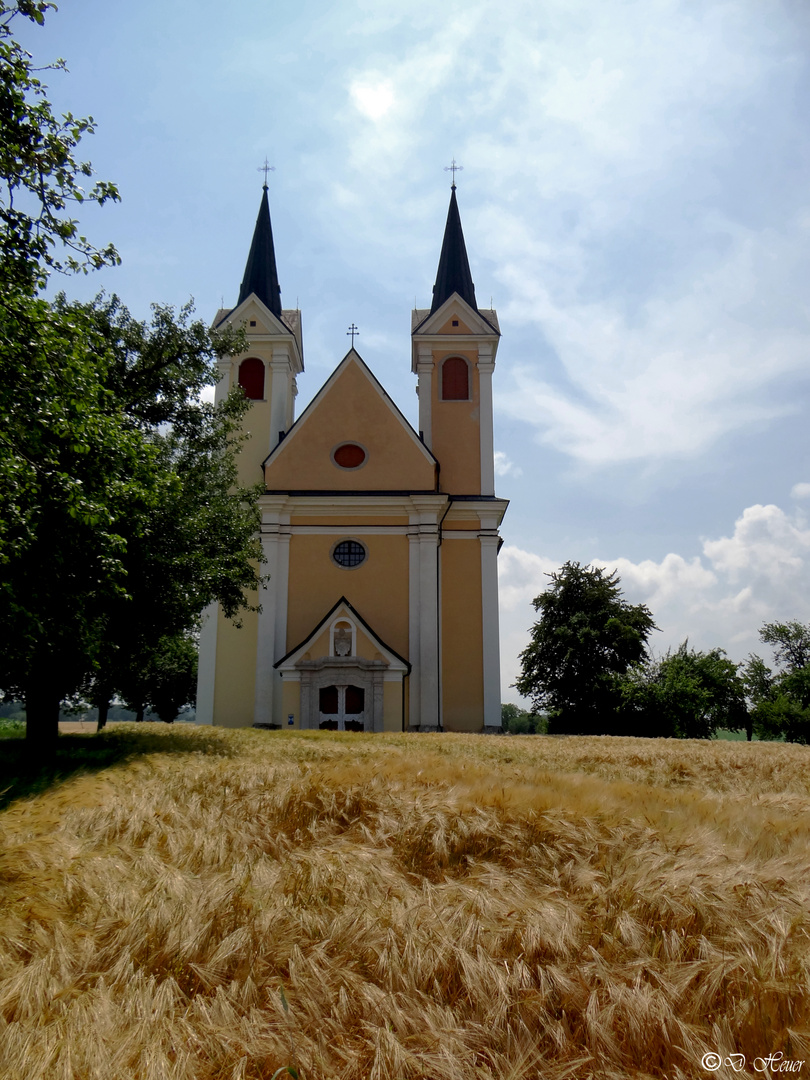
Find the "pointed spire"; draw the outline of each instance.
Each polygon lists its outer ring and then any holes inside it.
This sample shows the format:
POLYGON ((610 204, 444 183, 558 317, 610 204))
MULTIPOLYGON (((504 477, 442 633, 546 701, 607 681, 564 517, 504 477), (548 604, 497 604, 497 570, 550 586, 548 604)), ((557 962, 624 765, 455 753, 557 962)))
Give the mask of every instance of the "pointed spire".
POLYGON ((280 290, 276 265, 268 198, 268 188, 265 182, 259 211, 237 305, 242 303, 251 293, 255 293, 273 314, 280 318, 282 313, 280 290))
POLYGON ((471 275, 456 197, 456 186, 453 182, 442 248, 434 287, 431 314, 435 312, 455 291, 468 304, 477 311, 474 287, 471 275))

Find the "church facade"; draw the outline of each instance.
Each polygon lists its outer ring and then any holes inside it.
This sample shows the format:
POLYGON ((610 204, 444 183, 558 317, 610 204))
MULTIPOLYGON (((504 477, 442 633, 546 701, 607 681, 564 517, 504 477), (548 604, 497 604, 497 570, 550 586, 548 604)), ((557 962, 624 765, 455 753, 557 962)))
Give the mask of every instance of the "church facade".
POLYGON ((431 308, 412 312, 412 370, 417 380, 419 431, 413 429, 355 348, 350 349, 297 420, 294 415, 297 380, 304 370, 300 311, 282 309, 266 185, 236 308, 218 312, 214 325, 244 326, 248 347, 242 356, 222 360, 217 401, 238 384, 253 402, 244 422, 249 434, 240 454, 240 480, 252 484, 263 478, 264 492, 259 499, 266 582, 257 598, 261 611, 247 613, 238 629, 216 608, 208 611, 201 631, 197 721, 219 725, 379 731, 495 731, 501 724, 497 565, 499 530, 508 502, 495 496, 492 381, 500 332, 495 311, 478 309, 453 185, 431 308))

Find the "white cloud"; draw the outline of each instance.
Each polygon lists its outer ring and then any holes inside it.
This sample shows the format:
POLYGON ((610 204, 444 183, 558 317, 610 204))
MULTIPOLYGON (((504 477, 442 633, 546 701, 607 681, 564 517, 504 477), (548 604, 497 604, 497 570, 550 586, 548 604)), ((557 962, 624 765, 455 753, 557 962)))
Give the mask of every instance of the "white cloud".
MULTIPOLYGON (((785 619, 810 620, 810 527, 802 514, 789 515, 775 505, 746 507, 729 536, 703 541, 702 555, 689 558, 671 552, 659 562, 647 559, 637 563, 622 557, 611 560, 594 560, 593 565, 618 570, 624 597, 632 603, 645 603, 650 609, 661 632, 653 635, 651 643, 657 652, 676 646, 687 637, 695 648, 723 647, 735 661, 760 648, 758 629, 764 622, 785 619)), ((515 692, 508 689, 519 672, 518 655, 528 642, 528 632, 535 616, 531 601, 548 586, 547 574, 560 568, 561 562, 505 544, 498 559, 501 602, 502 690, 507 700, 515 700, 515 692)))
POLYGON ((791 491, 791 496, 795 499, 799 500, 800 499, 810 498, 810 483, 802 482, 794 485, 791 491))
POLYGON ((511 475, 515 477, 519 477, 523 475, 523 471, 521 467, 516 465, 503 451, 495 451, 494 458, 494 468, 496 476, 504 476, 511 475))
POLYGON ((349 88, 350 95, 355 106, 362 115, 374 121, 378 121, 388 113, 394 105, 396 98, 394 86, 390 79, 379 77, 353 81, 349 88))

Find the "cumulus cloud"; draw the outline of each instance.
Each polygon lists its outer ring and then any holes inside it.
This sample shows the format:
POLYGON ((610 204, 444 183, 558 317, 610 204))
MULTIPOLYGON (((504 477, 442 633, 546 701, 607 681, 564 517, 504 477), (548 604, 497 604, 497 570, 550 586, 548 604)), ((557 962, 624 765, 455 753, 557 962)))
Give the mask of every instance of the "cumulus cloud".
MULTIPOLYGON (((785 619, 810 620, 810 528, 802 513, 790 515, 775 505, 746 507, 729 535, 702 541, 702 554, 687 557, 670 552, 659 562, 650 559, 636 562, 623 557, 592 561, 595 566, 618 571, 625 598, 634 603, 645 603, 651 610, 661 632, 654 634, 651 643, 657 652, 676 646, 687 637, 695 648, 723 647, 737 661, 759 647, 758 629, 764 622, 785 619)), ((502 653, 502 687, 507 700, 515 700, 515 692, 508 689, 519 672, 518 655, 528 642, 528 631, 535 618, 531 600, 548 586, 547 574, 559 569, 561 561, 505 544, 499 558, 502 653)))
POLYGON ((511 475, 515 477, 519 477, 523 475, 523 470, 511 460, 505 452, 501 451, 495 451, 494 458, 494 468, 496 476, 504 476, 511 475))
POLYGON ((810 498, 810 483, 804 482, 796 483, 791 490, 791 496, 796 500, 810 498))

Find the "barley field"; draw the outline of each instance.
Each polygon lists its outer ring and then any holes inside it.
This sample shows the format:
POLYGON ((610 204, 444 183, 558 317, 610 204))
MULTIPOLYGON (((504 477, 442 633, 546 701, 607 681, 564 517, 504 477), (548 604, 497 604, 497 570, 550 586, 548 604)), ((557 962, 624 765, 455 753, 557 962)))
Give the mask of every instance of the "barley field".
POLYGON ((468 1080, 678 1078, 771 1075, 754 1062, 775 1053, 810 1077, 810 749, 791 745, 583 738, 380 735, 235 731, 124 724, 99 736, 67 736, 117 744, 121 759, 11 802, 0 814, 0 1074, 4 1080, 266 1080, 289 1065, 305 1080, 468 1080), (729 1063, 709 1072, 701 1060, 710 1051, 729 1063))

